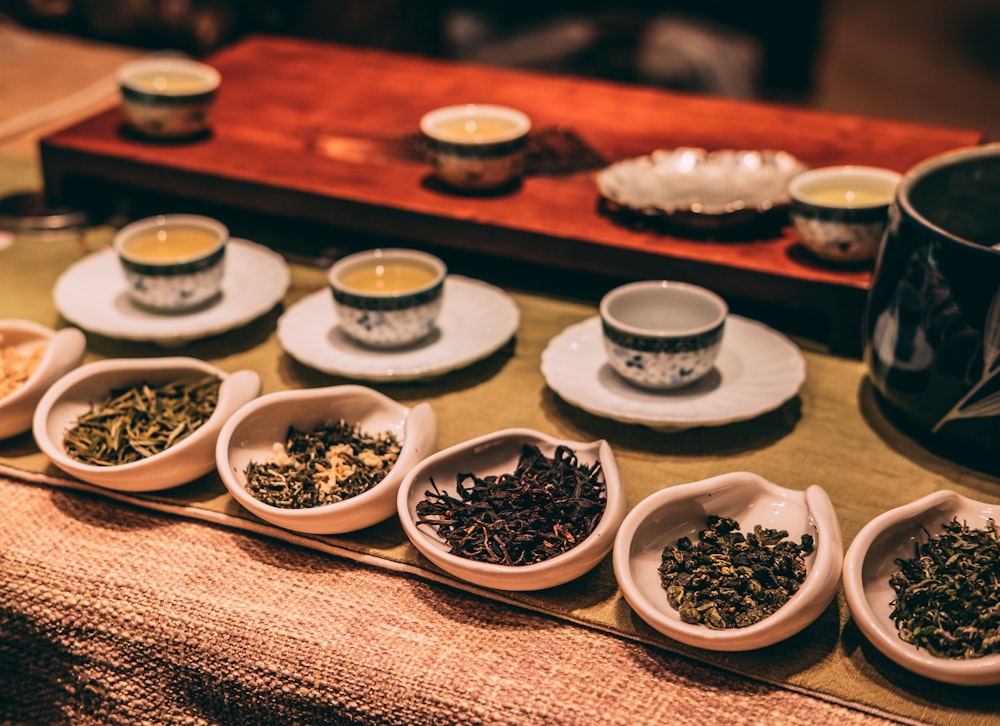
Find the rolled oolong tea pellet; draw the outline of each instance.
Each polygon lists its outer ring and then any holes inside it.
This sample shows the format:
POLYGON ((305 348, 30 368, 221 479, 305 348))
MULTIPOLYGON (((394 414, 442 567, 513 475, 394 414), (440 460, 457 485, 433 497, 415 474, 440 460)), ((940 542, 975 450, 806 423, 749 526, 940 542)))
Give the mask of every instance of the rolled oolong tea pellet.
POLYGON ((739 628, 753 625, 775 612, 791 598, 805 580, 806 567, 803 555, 813 551, 812 535, 802 534, 800 545, 788 539, 788 532, 755 526, 752 532, 742 534, 738 521, 710 514, 706 519, 707 528, 699 533, 699 542, 693 544, 688 537, 679 538, 677 546, 664 548, 658 570, 670 606, 676 609, 684 622, 703 625, 715 629, 739 628))

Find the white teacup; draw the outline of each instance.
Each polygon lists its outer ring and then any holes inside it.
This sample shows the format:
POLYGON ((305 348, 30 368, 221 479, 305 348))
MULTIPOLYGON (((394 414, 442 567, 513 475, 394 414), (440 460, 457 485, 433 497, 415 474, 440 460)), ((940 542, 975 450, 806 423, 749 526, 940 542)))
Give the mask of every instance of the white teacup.
POLYGON ((644 388, 667 389, 683 386, 699 379, 711 370, 721 347, 728 307, 723 299, 710 290, 683 282, 652 280, 631 283, 613 289, 602 298, 600 305, 603 339, 608 361, 613 370, 627 381, 644 388))
POLYGON ((126 120, 137 131, 146 136, 168 138, 192 136, 207 129, 209 115, 221 83, 221 75, 211 66, 180 55, 152 55, 125 63, 119 70, 117 76, 126 120))
POLYGON ((228 228, 217 220, 200 215, 170 214, 146 218, 127 225, 116 233, 113 243, 126 278, 128 295, 133 301, 149 308, 167 312, 179 312, 199 306, 219 295, 224 272, 225 251, 229 238, 228 228))
POLYGON ((490 190, 512 183, 522 175, 524 168, 524 149, 531 126, 530 119, 521 111, 504 106, 484 104, 465 104, 439 108, 424 115, 420 121, 420 129, 426 139, 436 176, 447 185, 462 190, 490 190))
POLYGON ((387 248, 358 252, 338 260, 327 272, 340 329, 349 337, 368 346, 379 348, 401 347, 426 339, 435 329, 435 324, 442 306, 447 269, 445 263, 434 255, 411 249, 387 248))
POLYGON ((796 176, 789 182, 790 215, 802 242, 813 254, 824 260, 849 263, 870 260, 875 256, 887 224, 890 205, 894 198, 901 175, 891 170, 865 166, 835 166, 812 169, 796 176))

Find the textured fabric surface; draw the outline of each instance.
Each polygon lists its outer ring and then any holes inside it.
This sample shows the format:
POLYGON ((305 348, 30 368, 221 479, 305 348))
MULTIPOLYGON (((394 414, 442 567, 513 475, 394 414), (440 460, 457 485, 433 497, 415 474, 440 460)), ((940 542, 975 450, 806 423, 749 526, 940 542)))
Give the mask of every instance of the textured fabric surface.
POLYGON ((181 724, 374 723, 561 724, 764 723, 776 718, 782 724, 879 724, 879 718, 791 691, 740 678, 669 653, 407 577, 208 525, 142 511, 94 497, 0 479, 6 526, 0 532, 0 724, 181 724))

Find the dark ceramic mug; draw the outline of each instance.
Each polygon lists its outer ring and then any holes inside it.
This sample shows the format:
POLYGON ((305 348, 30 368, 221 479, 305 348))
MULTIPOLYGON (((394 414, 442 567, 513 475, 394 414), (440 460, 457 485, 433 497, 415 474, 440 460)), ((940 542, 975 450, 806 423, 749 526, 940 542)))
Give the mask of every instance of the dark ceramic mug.
POLYGON ((908 171, 901 180, 873 273, 864 322, 864 353, 869 377, 882 398, 926 435, 982 450, 1000 451, 1000 142, 957 150, 927 159, 908 171))

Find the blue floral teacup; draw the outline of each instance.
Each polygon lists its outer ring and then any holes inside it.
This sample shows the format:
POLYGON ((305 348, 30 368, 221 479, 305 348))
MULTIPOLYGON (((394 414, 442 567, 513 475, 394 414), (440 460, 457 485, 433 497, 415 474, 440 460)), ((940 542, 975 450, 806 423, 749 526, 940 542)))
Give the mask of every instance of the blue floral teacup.
POLYGON ((412 249, 386 248, 359 252, 339 259, 327 273, 340 330, 355 341, 374 348, 397 348, 417 343, 430 337, 436 328, 436 322, 442 306, 447 269, 445 263, 434 255, 412 249))
POLYGON ((724 300, 709 290, 695 285, 673 281, 651 280, 630 283, 613 289, 602 298, 600 305, 603 341, 609 364, 613 370, 630 383, 647 389, 669 389, 681 387, 700 379, 712 369, 721 347, 728 307, 724 300))

